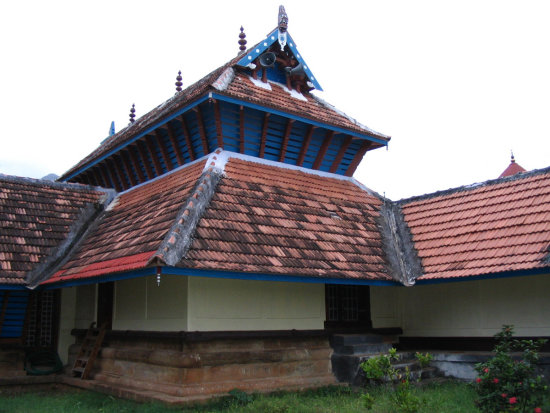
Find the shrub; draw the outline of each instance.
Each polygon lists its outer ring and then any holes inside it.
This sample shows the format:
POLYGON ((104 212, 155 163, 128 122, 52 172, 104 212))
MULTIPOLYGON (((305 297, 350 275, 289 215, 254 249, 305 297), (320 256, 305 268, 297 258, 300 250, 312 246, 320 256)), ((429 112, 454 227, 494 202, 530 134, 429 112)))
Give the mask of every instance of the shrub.
POLYGON ((381 381, 385 379, 393 380, 397 377, 398 373, 391 365, 392 360, 397 360, 398 357, 396 353, 396 349, 392 348, 389 352, 389 354, 384 354, 370 358, 361 363, 361 367, 365 373, 366 378, 370 380, 381 381))
POLYGON ((423 368, 427 367, 433 358, 433 356, 429 353, 425 353, 423 354, 419 352, 415 352, 415 357, 419 363, 421 367, 422 368, 423 368))
POLYGON ((478 397, 476 404, 481 412, 496 412, 505 411, 527 412, 542 411, 541 407, 547 396, 547 387, 543 381, 542 376, 536 373, 536 365, 539 359, 539 351, 547 340, 523 340, 513 339, 513 325, 504 325, 501 331, 495 335, 497 343, 494 349, 495 355, 487 362, 477 364, 475 368, 478 374, 474 384, 478 397))

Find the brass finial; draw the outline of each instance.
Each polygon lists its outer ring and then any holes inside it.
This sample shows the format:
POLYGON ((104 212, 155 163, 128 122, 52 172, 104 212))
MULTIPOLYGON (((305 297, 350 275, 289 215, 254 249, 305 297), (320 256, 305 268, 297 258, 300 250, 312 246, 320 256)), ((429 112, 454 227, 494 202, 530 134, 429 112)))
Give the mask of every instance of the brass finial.
POLYGON ((130 121, 130 125, 135 122, 135 104, 132 104, 132 108, 130 110, 130 116, 129 114, 130 121))
POLYGON ((176 90, 177 92, 181 92, 182 91, 182 87, 183 83, 182 82, 181 71, 182 70, 178 71, 178 75, 176 79, 177 80, 175 84, 176 86, 176 90))
POLYGON ((240 46, 239 47, 239 55, 245 53, 246 49, 247 40, 245 39, 246 37, 246 35, 242 26, 240 28, 239 40, 238 42, 240 46))
POLYGON ((515 163, 515 158, 512 150, 511 152, 511 163, 515 163))

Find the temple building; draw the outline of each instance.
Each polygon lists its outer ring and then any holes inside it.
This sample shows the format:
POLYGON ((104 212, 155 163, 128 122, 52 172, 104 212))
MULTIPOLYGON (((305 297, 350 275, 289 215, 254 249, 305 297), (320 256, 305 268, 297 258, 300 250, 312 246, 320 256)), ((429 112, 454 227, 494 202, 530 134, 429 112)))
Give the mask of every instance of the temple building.
POLYGON ((520 336, 550 338, 550 168, 527 172, 514 161, 498 179, 398 201, 386 199, 352 177, 367 152, 387 146, 390 137, 366 127, 315 95, 322 87, 288 31, 288 17, 281 6, 276 29, 249 49, 242 27, 236 57, 184 90, 178 74, 175 96, 137 119, 132 107, 129 125, 113 135, 54 182, 0 175, 0 361, 20 369, 24 348, 45 347, 55 349, 68 368, 66 383, 86 382, 85 387, 143 400, 160 393, 169 402, 196 400, 238 388, 255 391, 314 387, 354 379, 341 370, 355 350, 369 340, 382 345, 440 350, 485 349, 502 324, 514 324, 520 336), (88 368, 82 354, 90 324, 95 322, 105 336, 88 368), (348 346, 349 337, 360 338, 348 346))

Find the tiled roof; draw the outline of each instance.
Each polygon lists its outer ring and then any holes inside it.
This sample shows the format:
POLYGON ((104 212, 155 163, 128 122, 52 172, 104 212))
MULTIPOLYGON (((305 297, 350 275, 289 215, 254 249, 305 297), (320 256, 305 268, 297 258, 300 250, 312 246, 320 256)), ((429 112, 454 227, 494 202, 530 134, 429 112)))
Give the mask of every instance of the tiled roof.
POLYGON ((104 191, 81 185, 73 184, 66 184, 0 175, 0 284, 26 285, 26 275, 40 265, 66 240, 87 206, 99 204, 106 195, 104 191))
POLYGON ((309 93, 304 93, 300 99, 294 97, 288 92, 284 90, 282 85, 270 82, 272 91, 253 83, 243 69, 235 66, 241 56, 238 56, 217 69, 146 114, 139 118, 131 125, 109 138, 91 153, 59 178, 62 181, 78 170, 127 142, 154 125, 162 122, 170 116, 210 92, 216 93, 274 109, 318 122, 325 122, 329 125, 372 136, 385 141, 389 141, 390 137, 376 132, 357 122, 309 93), (236 76, 228 76, 228 70, 233 72, 236 76))
POLYGON ((103 217, 98 221, 97 226, 84 240, 71 258, 48 282, 54 282, 101 276, 102 275, 144 268, 159 247, 165 236, 174 223, 178 213, 198 179, 204 167, 204 162, 196 162, 157 179, 133 188, 120 194, 107 209, 103 217))
POLYGON ((225 176, 219 184, 208 208, 197 226, 194 242, 180 266, 202 269, 236 271, 240 272, 311 276, 315 277, 372 280, 391 280, 388 274, 377 223, 381 200, 360 188, 352 181, 328 177, 282 167, 256 163, 234 157, 225 165, 225 176))
POLYGON ((512 161, 508 167, 503 171, 499 177, 500 178, 516 175, 515 174, 526 172, 526 170, 521 166, 513 160, 512 161))
POLYGON ((435 279, 449 279, 493 274, 514 271, 539 269, 550 265, 550 168, 499 179, 475 186, 464 187, 427 196, 401 201, 402 210, 412 235, 414 245, 422 262, 424 273, 418 280, 435 279))

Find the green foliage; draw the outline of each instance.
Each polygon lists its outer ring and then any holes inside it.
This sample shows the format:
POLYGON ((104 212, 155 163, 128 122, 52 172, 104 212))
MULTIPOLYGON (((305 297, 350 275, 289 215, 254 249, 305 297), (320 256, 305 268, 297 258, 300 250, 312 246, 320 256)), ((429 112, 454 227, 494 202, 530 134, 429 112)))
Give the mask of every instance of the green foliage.
POLYGON ((239 389, 233 389, 228 392, 235 404, 242 406, 246 405, 250 403, 254 400, 253 396, 250 395, 243 391, 239 389))
POLYGON ((497 343, 494 349, 495 356, 486 362, 477 364, 475 368, 478 373, 478 377, 474 383, 474 387, 478 395, 476 403, 481 412, 494 412, 509 411, 522 412, 549 411, 543 405, 548 402, 548 388, 541 376, 536 373, 536 365, 539 359, 539 351, 547 340, 519 340, 513 338, 513 325, 504 325, 501 331, 495 335, 497 343))
POLYGON ((395 348, 391 348, 388 354, 384 354, 370 358, 361 363, 361 367, 365 374, 366 378, 370 380, 381 381, 385 379, 393 380, 397 377, 398 373, 392 366, 391 362, 398 359, 395 348))
POLYGON ((365 393, 361 395, 361 398, 363 402, 364 406, 367 410, 372 410, 373 406, 374 406, 375 400, 374 396, 369 393, 365 393))
POLYGON ((430 353, 425 353, 423 354, 419 352, 415 352, 415 357, 419 363, 422 369, 428 366, 431 361, 432 361, 433 357, 430 353))
MULTIPOLYGON (((168 407, 159 403, 138 403, 88 391, 80 391, 68 388, 49 389, 48 391, 19 394, 8 393, 5 389, 0 388, 0 413, 160 413, 264 413, 362 413, 366 411, 365 398, 349 387, 339 386, 330 386, 302 392, 283 392, 267 395, 259 394, 247 395, 253 399, 249 404, 241 405, 231 396, 225 399, 187 407, 168 407)), ((447 382, 442 384, 426 385, 421 388, 411 385, 411 392, 422 400, 418 413, 444 412, 449 413, 469 413, 475 410, 474 401, 475 393, 470 386, 459 382, 447 382)), ((393 387, 378 386, 368 390, 374 400, 371 411, 378 413, 398 413, 395 404, 393 387)))
POLYGON ((408 413, 417 413, 421 405, 421 400, 418 396, 414 395, 411 390, 410 379, 410 371, 407 366, 405 373, 404 378, 398 385, 392 397, 395 405, 398 409, 398 411, 408 413))

